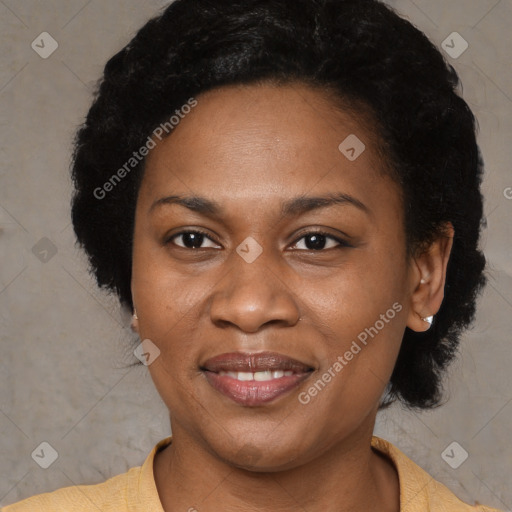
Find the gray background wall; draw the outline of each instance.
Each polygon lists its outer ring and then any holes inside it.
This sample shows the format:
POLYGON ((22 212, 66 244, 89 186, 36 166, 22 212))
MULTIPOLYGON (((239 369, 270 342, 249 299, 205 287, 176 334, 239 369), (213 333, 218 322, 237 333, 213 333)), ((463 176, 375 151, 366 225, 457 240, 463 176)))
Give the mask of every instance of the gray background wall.
MULTIPOLYGON (((126 366, 134 360, 129 320, 114 299, 97 290, 86 270, 84 256, 76 249, 69 214, 70 181, 68 175, 72 137, 89 106, 92 91, 107 59, 128 42, 139 26, 166 4, 155 0, 0 0, 0 251, 0 308, 1 342, 0 373, 0 506, 32 495, 75 484, 95 484, 142 462, 156 442, 170 433, 166 409, 156 393, 146 368, 126 366), (42 469, 30 455, 44 440, 56 449, 59 458, 47 469, 42 469), (45 30, 58 42, 58 48, 47 60, 40 57, 30 45, 45 30)), ((376 434, 393 442, 422 467, 468 502, 476 500, 503 509, 512 509, 510 422, 512 418, 512 383, 510 334, 512 330, 512 261, 510 257, 512 206, 511 138, 512 132, 511 0, 389 0, 391 4, 429 36, 440 47, 449 34, 457 30, 470 45, 458 58, 446 56, 462 76, 465 98, 481 124, 479 140, 486 162, 484 189, 488 226, 482 244, 489 262, 489 283, 482 297, 474 329, 464 337, 459 360, 452 366, 446 389, 447 403, 438 410, 416 414, 395 407, 379 416, 376 434), (454 470, 441 455, 455 441, 469 453, 467 460, 454 470)), ((453 455, 458 458, 462 452, 457 446, 453 455)))

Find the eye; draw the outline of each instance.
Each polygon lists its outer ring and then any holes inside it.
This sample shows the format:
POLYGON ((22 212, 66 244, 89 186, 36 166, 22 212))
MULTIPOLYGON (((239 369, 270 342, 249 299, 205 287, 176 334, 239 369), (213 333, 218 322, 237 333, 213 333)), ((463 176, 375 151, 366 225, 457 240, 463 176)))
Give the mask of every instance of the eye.
POLYGON ((176 234, 166 240, 166 243, 174 243, 173 240, 181 237, 183 245, 179 244, 175 244, 182 248, 189 249, 195 249, 206 248, 201 244, 206 240, 210 241, 213 245, 205 246, 208 247, 215 247, 216 245, 210 237, 204 232, 197 230, 192 231, 184 231, 176 234))
MULTIPOLYGON (((303 247, 297 247, 302 250, 319 251, 323 249, 348 247, 352 247, 349 243, 342 239, 324 232, 318 232, 312 231, 305 234, 298 239, 292 247, 296 247, 302 239, 306 240, 303 247), (327 245, 329 240, 332 242, 330 247, 327 245)), ((187 249, 196 249, 217 247, 217 245, 210 237, 207 233, 199 230, 193 230, 189 231, 185 231, 175 234, 167 239, 165 243, 172 243, 180 247, 187 249), (173 240, 182 238, 182 244, 176 243, 173 240), (209 241, 211 245, 203 246, 204 241, 209 241)))
POLYGON ((299 241, 303 239, 307 241, 304 243, 305 247, 301 250, 319 251, 323 249, 333 248, 352 247, 352 246, 342 239, 333 236, 327 233, 323 232, 309 232, 305 234, 295 242, 295 245, 298 245, 299 241), (335 243, 329 247, 326 247, 326 242, 330 240, 335 243))

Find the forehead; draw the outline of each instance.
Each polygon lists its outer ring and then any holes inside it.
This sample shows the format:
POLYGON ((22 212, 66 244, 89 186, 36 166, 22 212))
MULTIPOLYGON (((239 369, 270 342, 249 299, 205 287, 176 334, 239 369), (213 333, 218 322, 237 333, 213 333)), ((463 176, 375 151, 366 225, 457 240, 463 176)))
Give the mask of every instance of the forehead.
POLYGON ((385 188, 396 195, 396 187, 384 173, 385 165, 378 147, 378 136, 369 124, 368 117, 351 110, 342 110, 322 91, 296 84, 281 86, 261 84, 225 87, 206 92, 197 97, 197 106, 182 118, 169 137, 158 143, 147 157, 145 174, 141 189, 142 201, 168 193, 208 196, 221 203, 242 200, 248 202, 269 202, 284 195, 301 195, 312 191, 320 193, 339 191, 362 198, 380 193, 389 202, 385 188))

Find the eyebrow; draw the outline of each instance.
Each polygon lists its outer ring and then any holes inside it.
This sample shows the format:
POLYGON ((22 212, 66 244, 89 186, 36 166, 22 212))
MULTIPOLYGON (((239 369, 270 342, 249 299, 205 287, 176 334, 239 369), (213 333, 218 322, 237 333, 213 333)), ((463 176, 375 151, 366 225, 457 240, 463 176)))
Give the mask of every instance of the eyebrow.
MULTIPOLYGON (((346 193, 337 193, 320 196, 298 196, 282 203, 281 212, 285 217, 296 216, 318 209, 340 205, 352 205, 370 216, 372 215, 370 209, 358 199, 346 193)), ((154 202, 150 208, 150 213, 158 207, 165 205, 178 204, 200 214, 211 217, 221 217, 224 209, 215 201, 199 196, 183 196, 173 195, 160 198, 154 202)))

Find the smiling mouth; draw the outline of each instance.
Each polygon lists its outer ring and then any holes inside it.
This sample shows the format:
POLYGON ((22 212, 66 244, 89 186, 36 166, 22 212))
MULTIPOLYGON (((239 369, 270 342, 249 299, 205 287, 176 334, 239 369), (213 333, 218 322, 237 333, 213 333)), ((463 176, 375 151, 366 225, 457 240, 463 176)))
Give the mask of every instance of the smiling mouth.
POLYGON ((233 352, 220 355, 210 359, 200 366, 209 384, 216 390, 236 403, 247 406, 258 406, 263 405, 289 393, 312 374, 314 368, 302 362, 274 352, 265 352, 253 354, 238 352, 233 352))

